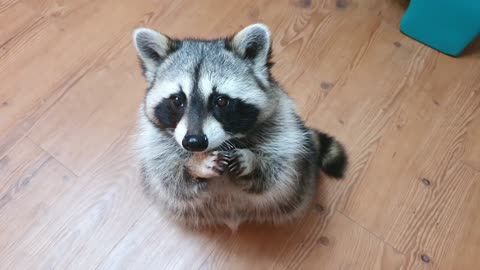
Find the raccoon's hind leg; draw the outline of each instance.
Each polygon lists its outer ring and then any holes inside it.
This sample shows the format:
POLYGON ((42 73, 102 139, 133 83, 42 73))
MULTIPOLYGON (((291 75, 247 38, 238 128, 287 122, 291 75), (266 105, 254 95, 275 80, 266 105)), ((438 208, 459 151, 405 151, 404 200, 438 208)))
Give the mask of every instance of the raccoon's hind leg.
POLYGON ((323 172, 332 177, 339 178, 343 177, 348 163, 348 159, 344 147, 334 138, 325 133, 314 130, 315 136, 318 152, 318 156, 317 161, 318 165, 323 172))

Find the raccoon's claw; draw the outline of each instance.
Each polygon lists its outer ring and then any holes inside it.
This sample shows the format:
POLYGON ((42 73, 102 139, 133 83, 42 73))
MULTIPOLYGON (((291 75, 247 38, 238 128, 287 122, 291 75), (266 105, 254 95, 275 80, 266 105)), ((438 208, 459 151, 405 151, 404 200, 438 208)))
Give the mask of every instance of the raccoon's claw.
POLYGON ((234 166, 230 168, 229 169, 229 173, 234 176, 239 176, 244 172, 245 168, 246 167, 242 167, 237 165, 235 166, 234 166))
POLYGON ((217 177, 222 175, 227 172, 228 159, 224 158, 225 157, 220 156, 218 152, 214 152, 205 157, 204 155, 195 156, 187 163, 187 167, 188 171, 193 177, 198 178, 203 178, 207 179, 217 177))
POLYGON ((221 167, 217 167, 215 166, 210 168, 208 168, 214 171, 220 175, 223 175, 225 171, 225 169, 221 167))
POLYGON ((234 151, 230 152, 228 152, 229 162, 227 166, 228 170, 230 175, 235 176, 239 176, 243 173, 245 168, 243 165, 243 161, 241 160, 241 156, 238 152, 234 151))
POLYGON ((247 160, 245 155, 249 153, 243 153, 248 150, 242 150, 239 149, 231 151, 215 151, 210 155, 215 157, 215 162, 221 170, 221 174, 227 173, 232 176, 237 177, 244 175, 246 172, 248 165, 245 161, 247 160))
POLYGON ((209 155, 214 158, 213 163, 212 161, 213 165, 208 168, 212 170, 215 172, 220 175, 222 175, 226 172, 229 161, 230 160, 228 155, 224 155, 224 153, 222 152, 214 152, 209 155))
POLYGON ((227 164, 221 161, 217 160, 215 160, 213 166, 208 169, 210 169, 217 173, 217 174, 222 175, 224 174, 226 170, 226 166, 227 164))
POLYGON ((215 157, 214 164, 216 164, 216 166, 212 169, 216 171, 217 173, 222 174, 223 174, 228 170, 229 174, 231 174, 236 175, 241 173, 239 159, 240 155, 234 151, 216 151, 212 153, 211 152, 210 156, 215 157))
POLYGON ((234 156, 233 152, 229 151, 230 152, 224 151, 222 152, 218 152, 217 155, 218 159, 224 161, 228 162, 227 163, 227 164, 231 162, 231 161, 234 157, 234 156))

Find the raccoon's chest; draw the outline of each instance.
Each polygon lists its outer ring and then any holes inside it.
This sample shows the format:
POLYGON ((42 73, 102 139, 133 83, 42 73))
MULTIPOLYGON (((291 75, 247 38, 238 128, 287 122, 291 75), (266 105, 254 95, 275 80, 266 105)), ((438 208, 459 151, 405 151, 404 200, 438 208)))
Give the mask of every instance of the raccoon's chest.
POLYGON ((246 213, 250 212, 252 205, 246 194, 227 177, 225 176, 209 179, 208 195, 199 200, 197 204, 188 206, 196 209, 193 213, 202 214, 199 216, 205 216, 213 218, 208 223, 223 223, 229 227, 233 231, 235 231, 239 225, 246 219, 246 213))
POLYGON ((220 176, 222 177, 217 177, 209 179, 208 186, 208 192, 210 196, 215 197, 225 198, 228 197, 241 197, 242 193, 238 186, 236 186, 228 176, 220 176))
POLYGON ((208 194, 205 199, 204 203, 206 203, 205 207, 211 207, 225 213, 233 214, 233 215, 237 212, 243 212, 251 208, 250 201, 246 193, 237 186, 227 177, 220 177, 216 178, 209 179, 208 194))

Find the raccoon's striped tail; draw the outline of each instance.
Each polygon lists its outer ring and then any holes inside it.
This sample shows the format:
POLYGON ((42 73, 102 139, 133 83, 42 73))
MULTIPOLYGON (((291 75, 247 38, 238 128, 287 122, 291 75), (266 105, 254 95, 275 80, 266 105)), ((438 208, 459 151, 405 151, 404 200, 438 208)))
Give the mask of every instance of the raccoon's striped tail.
POLYGON ((317 163, 320 168, 323 172, 329 176, 336 178, 341 178, 343 177, 348 163, 348 159, 344 147, 339 142, 332 137, 327 134, 320 132, 316 130, 313 130, 316 136, 317 142, 318 156, 317 163))

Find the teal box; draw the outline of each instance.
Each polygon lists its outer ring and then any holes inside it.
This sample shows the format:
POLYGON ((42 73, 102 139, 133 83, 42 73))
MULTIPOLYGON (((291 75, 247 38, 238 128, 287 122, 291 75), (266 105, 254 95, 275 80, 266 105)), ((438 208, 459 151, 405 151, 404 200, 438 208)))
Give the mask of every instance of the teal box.
POLYGON ((411 1, 406 13, 402 19, 400 26, 402 33, 428 46, 446 54, 453 56, 459 56, 469 44, 473 42, 480 34, 480 0, 411 0, 411 1))

